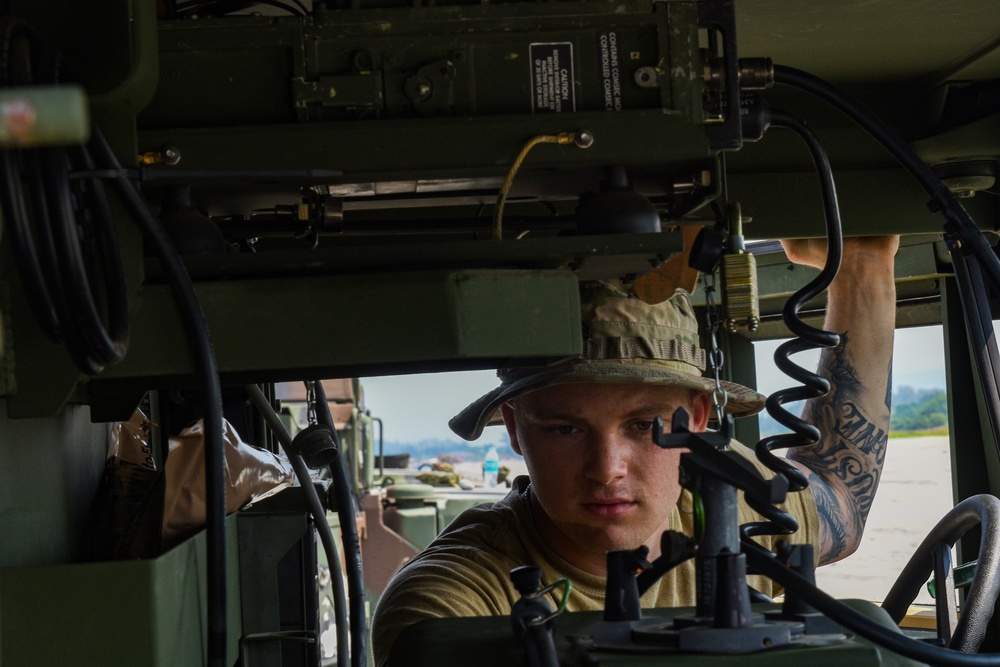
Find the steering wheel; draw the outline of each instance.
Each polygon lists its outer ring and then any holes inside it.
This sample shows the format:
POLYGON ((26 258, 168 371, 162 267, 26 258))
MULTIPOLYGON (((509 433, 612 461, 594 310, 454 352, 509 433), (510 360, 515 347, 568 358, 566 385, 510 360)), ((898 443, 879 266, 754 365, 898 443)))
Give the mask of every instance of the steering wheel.
POLYGON ((905 617, 906 611, 934 569, 935 552, 940 549, 949 549, 966 533, 978 524, 982 528, 978 562, 962 613, 948 647, 967 653, 976 653, 982 643, 1000 591, 1000 499, 988 494, 981 494, 964 500, 947 513, 931 530, 910 559, 891 588, 882 606, 897 624, 905 617))

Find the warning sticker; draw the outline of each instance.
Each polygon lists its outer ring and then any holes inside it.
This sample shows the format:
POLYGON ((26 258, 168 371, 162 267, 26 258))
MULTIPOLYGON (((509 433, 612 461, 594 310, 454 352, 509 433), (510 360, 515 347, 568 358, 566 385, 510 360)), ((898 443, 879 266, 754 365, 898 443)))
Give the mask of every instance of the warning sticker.
POLYGON ((599 48, 601 68, 603 101, 605 110, 612 111, 622 111, 622 93, 621 70, 619 62, 619 55, 618 36, 616 32, 600 32, 599 37, 599 48))
POLYGON ((560 43, 533 43, 529 45, 531 66, 532 104, 532 112, 568 112, 575 111, 575 97, 572 50, 572 42, 560 43))

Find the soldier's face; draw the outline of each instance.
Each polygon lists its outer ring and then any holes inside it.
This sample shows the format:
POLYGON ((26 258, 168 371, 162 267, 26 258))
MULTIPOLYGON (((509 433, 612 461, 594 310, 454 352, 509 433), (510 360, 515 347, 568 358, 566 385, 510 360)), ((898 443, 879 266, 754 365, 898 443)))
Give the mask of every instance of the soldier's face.
POLYGON ((604 574, 606 551, 636 548, 646 543, 657 554, 660 533, 669 527, 670 516, 680 494, 679 460, 683 450, 660 448, 653 443, 651 434, 654 417, 661 416, 667 426, 677 407, 684 407, 691 413, 690 430, 705 430, 711 403, 708 395, 677 388, 634 384, 582 383, 551 386, 526 394, 502 408, 513 449, 524 456, 532 483, 534 519, 550 547, 571 563, 595 574, 604 574))

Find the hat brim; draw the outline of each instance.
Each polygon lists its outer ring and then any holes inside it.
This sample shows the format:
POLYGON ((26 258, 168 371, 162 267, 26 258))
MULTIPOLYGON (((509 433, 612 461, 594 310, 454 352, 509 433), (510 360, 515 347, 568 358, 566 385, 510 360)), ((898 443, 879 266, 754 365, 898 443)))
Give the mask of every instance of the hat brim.
MULTIPOLYGON (((615 383, 620 384, 644 384, 684 388, 711 393, 716 388, 714 379, 694 375, 653 363, 637 364, 633 361, 615 360, 579 360, 573 363, 549 368, 503 384, 476 400, 449 421, 450 429, 464 439, 472 441, 478 438, 486 426, 501 424, 500 409, 502 404, 522 394, 552 385, 577 382, 615 383)), ((727 393, 726 412, 736 417, 750 416, 763 410, 766 397, 745 386, 722 380, 721 386, 727 393)))

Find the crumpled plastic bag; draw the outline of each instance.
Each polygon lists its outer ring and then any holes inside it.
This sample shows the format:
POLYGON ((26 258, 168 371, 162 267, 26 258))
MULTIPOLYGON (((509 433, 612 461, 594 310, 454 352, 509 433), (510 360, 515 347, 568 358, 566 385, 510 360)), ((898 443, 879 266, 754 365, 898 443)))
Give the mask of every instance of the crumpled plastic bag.
POLYGON ((94 560, 125 560, 159 555, 160 550, 160 518, 162 514, 163 477, 157 468, 150 443, 150 422, 141 411, 136 410, 129 422, 116 422, 111 426, 104 475, 95 498, 90 530, 86 531, 89 557, 94 560))
MULTIPOLYGON (((117 422, 111 426, 104 476, 96 498, 92 530, 88 531, 90 558, 97 560, 117 560, 155 557, 201 530, 205 522, 204 431, 201 419, 169 440, 164 470, 158 470, 150 442, 150 422, 138 409, 128 422, 117 422)), ((226 511, 229 515, 252 501, 259 500, 297 483, 292 466, 287 459, 242 441, 232 425, 224 421, 223 435, 226 469, 226 511)))
MULTIPOLYGON (((169 440, 169 451, 166 457, 165 473, 166 478, 162 527, 162 549, 166 550, 201 530, 205 523, 204 426, 202 419, 169 440)), ((226 464, 226 513, 230 514, 251 502, 260 500, 297 483, 290 461, 268 451, 243 442, 229 422, 224 420, 223 444, 226 464)))

